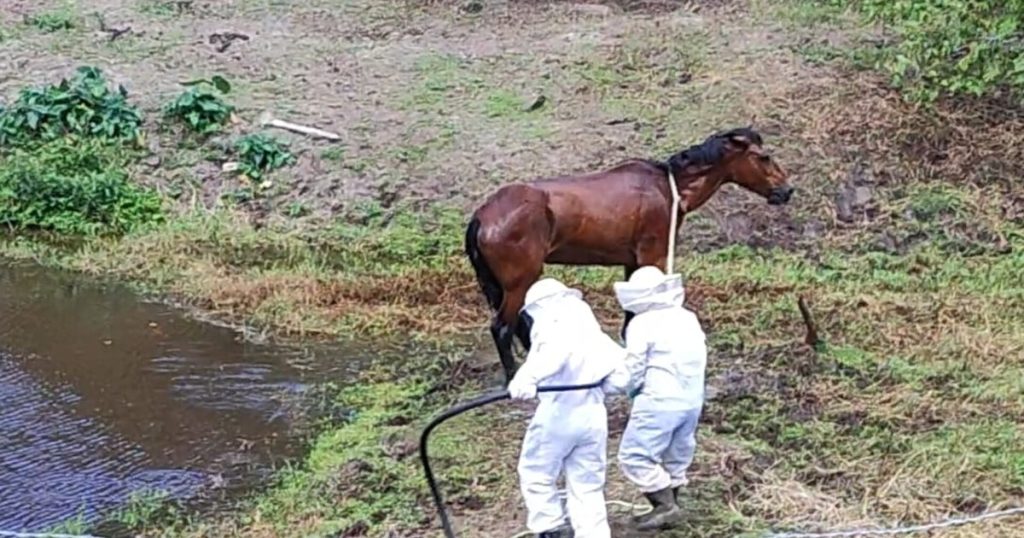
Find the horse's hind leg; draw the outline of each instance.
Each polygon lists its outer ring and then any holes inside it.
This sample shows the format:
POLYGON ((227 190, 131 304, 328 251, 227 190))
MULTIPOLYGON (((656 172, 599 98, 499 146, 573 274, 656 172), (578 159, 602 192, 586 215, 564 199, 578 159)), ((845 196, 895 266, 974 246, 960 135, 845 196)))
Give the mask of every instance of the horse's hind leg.
POLYGON ((502 314, 514 328, 514 333, 523 346, 525 351, 528 353, 532 345, 530 335, 531 328, 528 323, 523 323, 520 317, 520 310, 523 306, 527 289, 539 277, 539 273, 532 278, 525 279, 517 286, 507 291, 504 305, 503 306, 502 314))
POLYGON ((504 299, 492 325, 492 331, 506 377, 506 382, 510 382, 515 374, 516 368, 512 345, 514 336, 518 338, 528 353, 531 346, 530 335, 530 327, 525 323, 520 323, 519 312, 524 303, 526 291, 537 279, 540 273, 539 268, 531 278, 525 270, 514 280, 515 284, 505 289, 504 299))
MULTIPOLYGON (((624 310, 624 320, 620 335, 623 341, 625 341, 626 331, 628 326, 630 322, 633 318, 635 314, 631 312, 624 310)), ((625 280, 628 281, 633 273, 637 268, 637 266, 627 265, 624 272, 625 274, 625 280)))
POLYGON ((503 320, 500 312, 495 315, 490 328, 506 378, 506 383, 510 382, 514 375, 516 370, 515 361, 512 349, 513 339, 514 334, 512 328, 507 324, 503 320))
POLYGON ((490 262, 490 266, 497 280, 503 285, 503 299, 491 329, 507 379, 510 382, 516 370, 512 346, 513 338, 518 337, 528 351, 531 344, 527 328, 519 329, 519 312, 523 305, 527 290, 541 275, 548 246, 547 238, 551 235, 543 205, 535 205, 527 200, 520 205, 514 218, 510 217, 499 230, 491 234, 481 245, 482 251, 490 262))
POLYGON ((540 252, 523 251, 508 249, 501 253, 503 262, 495 265, 501 267, 499 277, 504 284, 503 300, 491 327, 508 382, 512 379, 516 370, 512 346, 513 338, 517 337, 528 352, 531 345, 529 333, 530 328, 519 322, 520 309, 523 307, 527 290, 539 277, 543 269, 543 258, 540 252))
POLYGON ((520 342, 523 346, 526 352, 528 352, 532 346, 530 334, 532 329, 532 319, 526 318, 528 319, 518 318, 515 333, 520 342))

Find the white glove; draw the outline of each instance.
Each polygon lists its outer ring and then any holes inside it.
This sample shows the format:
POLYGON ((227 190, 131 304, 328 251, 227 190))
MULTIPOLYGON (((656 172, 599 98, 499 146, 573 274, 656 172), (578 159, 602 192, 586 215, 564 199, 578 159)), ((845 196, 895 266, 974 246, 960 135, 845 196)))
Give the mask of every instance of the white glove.
POLYGON ((507 388, 511 398, 517 400, 526 400, 534 398, 537 393, 537 389, 536 385, 532 385, 525 382, 514 379, 510 383, 507 388))

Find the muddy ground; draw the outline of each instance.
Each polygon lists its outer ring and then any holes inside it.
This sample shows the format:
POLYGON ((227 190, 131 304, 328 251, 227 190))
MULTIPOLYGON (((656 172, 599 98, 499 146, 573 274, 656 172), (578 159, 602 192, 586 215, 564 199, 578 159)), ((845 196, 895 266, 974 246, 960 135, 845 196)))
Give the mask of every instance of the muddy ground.
MULTIPOLYGON (((599 169, 629 157, 663 158, 721 129, 754 123, 801 189, 797 209, 771 210, 755 197, 730 187, 687 225, 686 238, 703 245, 815 242, 824 234, 874 219, 888 200, 875 188, 939 173, 981 181, 993 171, 1006 178, 1021 171, 1013 154, 999 160, 999 170, 977 169, 984 158, 1011 148, 1019 113, 995 115, 947 104, 958 124, 915 113, 873 75, 854 75, 817 60, 855 39, 839 29, 808 29, 763 16, 779 4, 642 2, 604 5, 563 2, 371 2, 319 0, 309 2, 106 0, 67 7, 61 2, 6 2, 1 10, 6 24, 0 93, 10 98, 23 86, 57 81, 79 64, 97 65, 126 87, 156 125, 161 107, 183 89, 180 82, 221 73, 236 85, 229 101, 241 108, 234 132, 253 131, 261 113, 339 133, 342 143, 323 143, 285 133, 299 157, 297 165, 276 174, 268 191, 242 202, 257 222, 308 213, 311 225, 421 207, 439 200, 468 210, 497 185, 544 176, 599 169), (19 21, 39 12, 72 13, 75 29, 47 34, 19 21), (128 30, 112 41, 111 29, 128 30)), ((237 176, 220 171, 230 134, 198 145, 158 127, 141 176, 189 208, 228 205, 243 186, 237 176)), ((1013 199, 1005 210, 1019 218, 1022 201, 1013 199)), ((882 238, 891 249, 904 247, 903 238, 882 238)))
MULTIPOLYGON (((183 89, 178 83, 220 73, 236 85, 230 101, 240 107, 238 132, 253 130, 261 112, 340 133, 344 142, 329 144, 277 133, 292 141, 299 163, 275 176, 273 188, 243 205, 258 219, 281 218, 299 205, 318 223, 380 211, 403 210, 442 200, 468 210, 496 185, 543 176, 598 169, 630 157, 663 158, 719 130, 756 121, 781 159, 801 180, 808 168, 789 139, 788 111, 799 103, 772 106, 768 99, 793 98, 817 77, 820 87, 830 87, 827 72, 796 78, 778 35, 768 29, 744 28, 740 39, 726 35, 707 13, 668 9, 661 3, 624 10, 614 5, 530 2, 443 3, 428 7, 420 3, 315 1, 311 2, 163 2, 97 1, 73 8, 77 28, 69 32, 41 33, 17 23, 26 14, 64 10, 61 3, 5 3, 3 11, 16 38, 4 40, 2 94, 12 96, 21 86, 59 80, 79 64, 97 65, 125 87, 156 123, 161 107, 183 89), (91 12, 100 13, 107 27, 131 30, 112 41, 91 12), (242 34, 225 48, 218 35, 242 34), (775 86, 770 96, 757 88, 768 82, 775 86), (545 101, 537 110, 527 111, 539 98, 545 101)), ((220 170, 224 158, 213 151, 231 137, 217 138, 198 148, 183 143, 177 133, 151 137, 152 157, 141 175, 166 192, 181 196, 182 206, 214 208, 245 185, 220 170)), ((768 241, 768 230, 800 236, 805 228, 746 195, 727 192, 707 214, 716 241, 768 241)))
MULTIPOLYGON (((712 338, 711 386, 715 394, 707 409, 688 507, 692 517, 682 536, 731 536, 768 527, 833 528, 927 520, 1020 502, 1024 493, 1020 373, 1024 338, 1016 321, 1024 311, 1018 280, 1024 207, 1023 111, 1004 102, 947 100, 929 109, 909 104, 854 53, 883 44, 891 35, 813 2, 482 2, 105 0, 87 3, 5 2, 0 8, 0 94, 10 99, 20 87, 56 81, 81 64, 98 65, 149 113, 151 156, 139 165, 138 179, 163 191, 183 216, 200 209, 234 208, 249 222, 242 232, 206 238, 204 224, 126 240, 75 256, 71 267, 154 282, 224 317, 254 318, 276 330, 331 334, 372 328, 475 337, 481 349, 456 370, 485 384, 493 382, 497 364, 484 331, 487 316, 468 269, 450 244, 426 270, 348 273, 318 259, 315 270, 293 261, 271 268, 240 252, 247 248, 292 248, 286 241, 255 239, 264 230, 325 230, 441 208, 463 215, 499 184, 537 177, 598 169, 630 157, 663 158, 719 130, 754 123, 798 189, 791 206, 778 208, 729 186, 684 223, 677 267, 688 276, 689 298, 712 338), (328 143, 281 133, 299 157, 296 165, 274 173, 270 189, 240 203, 234 194, 247 185, 220 170, 227 157, 219 149, 268 110, 282 119, 338 132, 343 142, 328 143), (159 108, 181 91, 180 82, 218 73, 232 81, 239 120, 227 134, 199 144, 159 121, 159 108), (818 352, 801 343, 804 328, 794 306, 798 295, 809 296, 829 346, 818 352), (76 20, 74 29, 49 34, 21 22, 25 14, 64 10, 76 20), (132 28, 116 39, 101 29, 93 12, 101 13, 107 27, 132 28)), ((503 409, 481 416, 493 434, 479 485, 451 495, 466 536, 509 536, 524 522, 512 478, 524 414, 503 409)), ((434 532, 425 496, 419 520, 380 517, 372 528, 350 512, 276 510, 278 520, 228 524, 232 535, 426 535, 434 532)), ((617 273, 572 273, 612 327, 620 321, 607 290, 617 273)), ((941 536, 1015 536, 1014 520, 937 532, 941 536)), ((609 498, 639 500, 611 468, 609 498)), ((325 494, 339 502, 355 494, 336 483, 325 494)), ((617 409, 612 430, 621 431, 622 409, 617 409)), ((459 224, 439 230, 457 236, 459 224)))

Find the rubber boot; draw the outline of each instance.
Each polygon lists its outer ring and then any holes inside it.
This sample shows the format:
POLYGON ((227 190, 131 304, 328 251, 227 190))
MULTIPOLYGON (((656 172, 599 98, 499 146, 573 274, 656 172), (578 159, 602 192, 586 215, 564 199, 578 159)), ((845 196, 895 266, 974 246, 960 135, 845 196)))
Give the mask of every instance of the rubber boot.
POLYGON ((653 511, 637 524, 637 528, 642 531, 663 529, 670 527, 680 519, 682 512, 676 504, 672 489, 666 488, 653 493, 644 494, 653 506, 653 511))
MULTIPOLYGON (((639 515, 633 515, 632 520, 635 525, 649 518, 654 513, 653 509, 652 511, 639 515)), ((672 492, 674 504, 678 505, 678 494, 679 486, 672 489, 672 492)), ((645 493, 644 496, 648 499, 652 506, 652 508, 657 508, 658 504, 651 498, 652 494, 645 493)))

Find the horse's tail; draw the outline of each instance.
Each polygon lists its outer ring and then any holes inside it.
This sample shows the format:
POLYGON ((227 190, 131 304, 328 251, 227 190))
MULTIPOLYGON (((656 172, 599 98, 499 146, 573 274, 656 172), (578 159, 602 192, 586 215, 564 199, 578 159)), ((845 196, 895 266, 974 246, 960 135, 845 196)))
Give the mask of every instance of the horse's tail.
POLYGON ((496 277, 484 258, 479 248, 478 239, 481 223, 475 215, 467 226, 465 237, 465 251, 473 267, 481 289, 492 309, 496 312, 500 309, 503 301, 503 290, 496 277))

